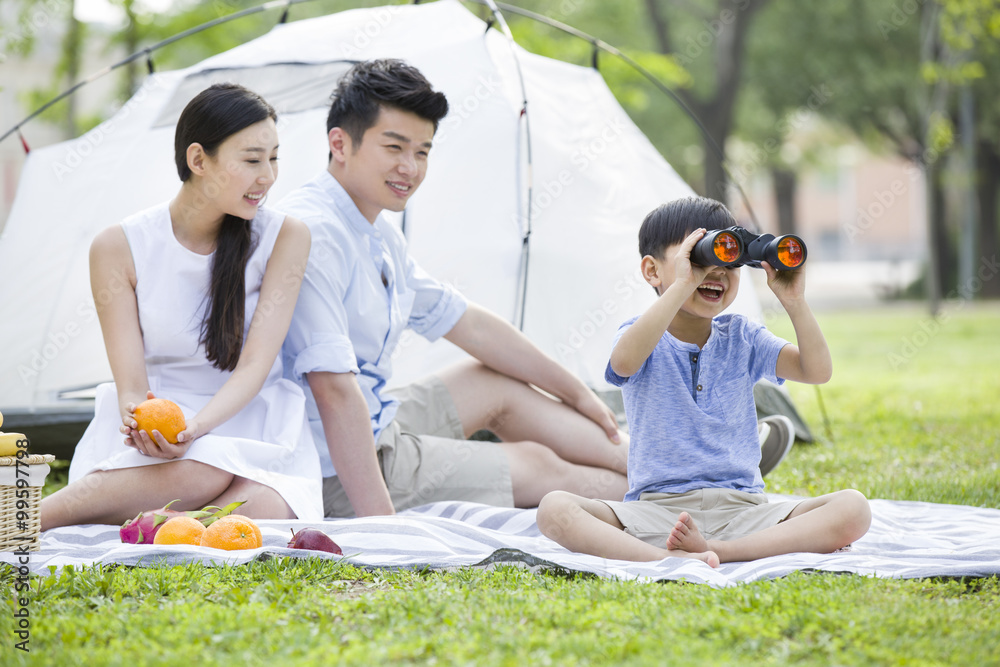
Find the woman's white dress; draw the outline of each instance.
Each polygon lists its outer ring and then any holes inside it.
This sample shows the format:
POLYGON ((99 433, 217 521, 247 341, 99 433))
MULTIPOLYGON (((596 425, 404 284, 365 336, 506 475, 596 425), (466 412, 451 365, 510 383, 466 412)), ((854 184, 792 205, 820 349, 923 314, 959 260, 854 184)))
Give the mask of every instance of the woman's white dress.
MULTIPOLYGON (((137 302, 150 388, 158 398, 166 398, 178 404, 189 419, 209 401, 231 375, 212 366, 199 339, 204 316, 209 305, 209 285, 213 255, 199 255, 182 246, 173 233, 167 202, 129 217, 122 223, 135 265, 137 302)), ((300 519, 321 519, 323 515, 320 465, 305 414, 305 400, 299 385, 282 378, 281 357, 279 353, 261 390, 239 414, 193 442, 182 459, 199 461, 276 489, 300 519)), ((125 445, 115 383, 104 383, 97 388, 95 416, 75 450, 69 473, 70 483, 93 471, 163 464, 168 460, 148 457, 125 445)), ((245 337, 258 304, 264 271, 285 216, 262 208, 252 222, 254 247, 246 269, 245 337)))

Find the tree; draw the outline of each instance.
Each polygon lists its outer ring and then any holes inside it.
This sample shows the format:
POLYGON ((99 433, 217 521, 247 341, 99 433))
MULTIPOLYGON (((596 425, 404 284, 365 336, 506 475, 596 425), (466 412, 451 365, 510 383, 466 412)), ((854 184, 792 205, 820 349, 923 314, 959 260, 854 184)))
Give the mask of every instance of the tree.
POLYGON ((705 195, 725 202, 728 194, 727 179, 722 158, 711 144, 723 149, 732 130, 736 103, 741 89, 745 65, 745 44, 756 13, 767 4, 768 0, 719 0, 710 4, 677 0, 668 3, 661 0, 645 0, 646 9, 659 51, 664 54, 676 54, 681 64, 692 72, 697 83, 692 89, 680 89, 676 92, 692 110, 702 119, 709 137, 705 142, 703 191, 705 195), (712 58, 703 57, 711 48, 712 58))
MULTIPOLYGON (((1000 107, 997 103, 1000 89, 995 76, 987 76, 987 72, 996 72, 1000 64, 1000 4, 994 0, 941 0, 940 25, 941 39, 948 49, 959 56, 955 59, 928 63, 927 76, 949 82, 961 91, 961 103, 971 123, 971 127, 959 122, 954 123, 973 136, 963 137, 963 145, 975 155, 966 155, 976 179, 967 186, 975 188, 976 203, 969 219, 978 219, 976 238, 967 241, 983 253, 980 264, 987 279, 982 280, 982 295, 1000 297, 1000 281, 995 270, 989 267, 990 254, 994 266, 997 251, 1000 247, 1000 204, 997 193, 1000 183, 1000 107)), ((967 276, 979 270, 980 266, 967 266, 967 276)))
MULTIPOLYGON (((22 93, 21 98, 23 105, 32 110, 41 106, 64 89, 76 83, 80 77, 83 52, 87 32, 86 26, 75 17, 75 0, 66 3, 37 0, 28 0, 20 3, 17 9, 18 19, 16 29, 5 35, 5 48, 22 57, 30 56, 36 45, 39 32, 54 24, 61 24, 63 28, 60 43, 60 56, 55 68, 52 81, 22 93)), ((43 117, 51 122, 62 126, 64 135, 68 138, 75 137, 82 128, 88 129, 93 120, 81 122, 76 101, 71 97, 63 102, 50 108, 43 117)))

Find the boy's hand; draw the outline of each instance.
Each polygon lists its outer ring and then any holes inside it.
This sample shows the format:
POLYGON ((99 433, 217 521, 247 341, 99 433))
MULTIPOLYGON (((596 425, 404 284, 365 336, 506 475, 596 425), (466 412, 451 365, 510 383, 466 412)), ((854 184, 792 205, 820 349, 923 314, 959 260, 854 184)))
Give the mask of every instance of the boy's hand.
POLYGON ((674 259, 675 269, 675 283, 686 285, 693 292, 705 279, 712 267, 703 267, 692 264, 690 260, 691 253, 695 245, 706 233, 705 228, 699 228, 686 237, 679 247, 674 259))
POLYGON ((804 301, 805 277, 805 271, 804 266, 794 270, 786 271, 779 271, 770 266, 767 262, 760 262, 767 275, 767 285, 785 307, 804 301))

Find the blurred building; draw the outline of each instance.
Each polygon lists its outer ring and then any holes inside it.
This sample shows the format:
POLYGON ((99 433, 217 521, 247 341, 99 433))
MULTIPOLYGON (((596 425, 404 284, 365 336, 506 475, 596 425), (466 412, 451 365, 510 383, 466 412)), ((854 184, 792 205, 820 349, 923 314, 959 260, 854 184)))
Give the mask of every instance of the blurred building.
MULTIPOLYGON (((810 289, 832 305, 857 305, 896 295, 919 278, 927 256, 927 219, 925 178, 920 168, 901 158, 873 153, 859 142, 841 138, 835 141, 816 126, 794 138, 791 153, 798 156, 809 150, 811 158, 799 161, 794 208, 797 233, 802 236, 809 250, 810 289)), ((773 181, 769 169, 743 170, 750 175, 743 186, 763 231, 778 233, 778 214, 773 181)), ((737 219, 748 222, 750 217, 735 190, 730 199, 737 219)), ((745 146, 734 152, 748 154, 745 146)))
MULTIPOLYGON (((926 194, 923 174, 919 168, 904 159, 874 155, 861 145, 846 145, 837 150, 838 160, 832 165, 804 170, 798 177, 795 211, 798 230, 808 241, 811 258, 823 261, 903 261, 918 260, 924 257, 926 246, 926 194)), ((762 225, 770 231, 777 232, 777 210, 771 178, 765 175, 754 179, 747 194, 762 225)))

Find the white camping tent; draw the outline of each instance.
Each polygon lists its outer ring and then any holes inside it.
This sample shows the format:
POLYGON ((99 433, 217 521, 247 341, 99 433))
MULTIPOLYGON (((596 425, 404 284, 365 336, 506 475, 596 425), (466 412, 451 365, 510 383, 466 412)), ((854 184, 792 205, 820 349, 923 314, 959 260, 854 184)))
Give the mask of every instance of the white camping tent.
MULTIPOLYGON (((259 92, 280 111, 281 173, 270 199, 273 203, 326 166, 325 118, 329 95, 338 77, 355 60, 398 56, 417 66, 449 99, 452 110, 439 129, 427 178, 402 220, 414 256, 433 275, 456 286, 469 297, 521 325, 520 280, 526 275, 523 331, 544 350, 598 390, 604 388, 603 371, 617 324, 650 304, 654 292, 639 278, 636 233, 643 216, 661 202, 693 194, 618 105, 598 71, 537 56, 518 48, 454 0, 353 11, 278 26, 264 36, 184 70, 154 74, 117 114, 80 138, 33 151, 26 161, 16 201, 0 242, 0 303, 7 323, 0 330, 0 411, 38 416, 90 410, 89 389, 111 378, 88 280, 88 246, 97 232, 140 209, 172 197, 178 186, 172 155, 173 124, 188 99, 214 81, 238 81, 259 92), (521 250, 531 214, 527 256, 521 250)), ((407 381, 454 360, 462 353, 445 342, 436 345, 405 338, 396 362, 397 381, 407 381)), ((745 280, 735 309, 754 316, 761 314, 750 280, 745 280)))

